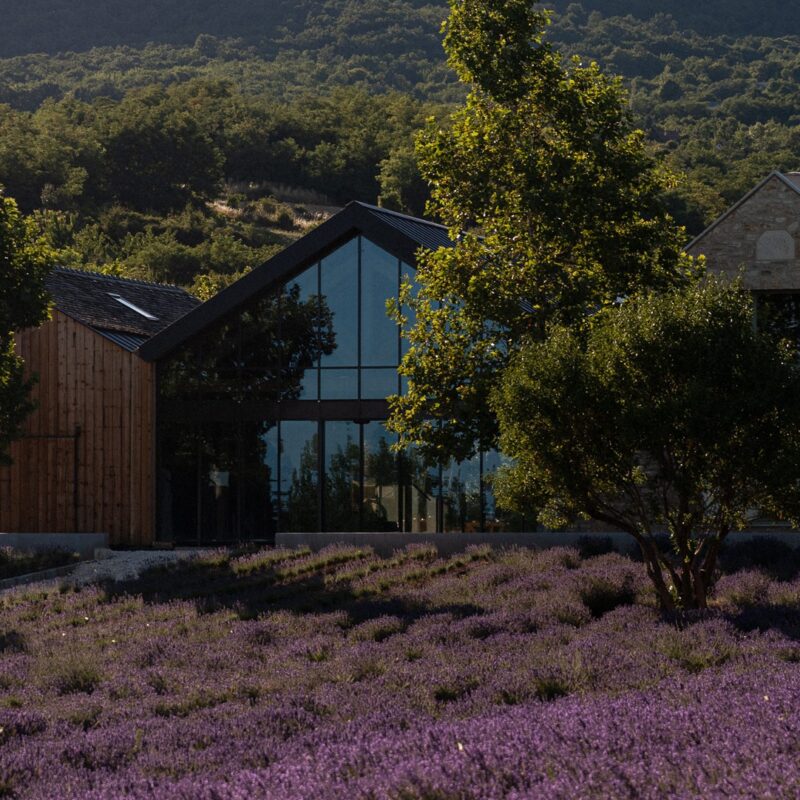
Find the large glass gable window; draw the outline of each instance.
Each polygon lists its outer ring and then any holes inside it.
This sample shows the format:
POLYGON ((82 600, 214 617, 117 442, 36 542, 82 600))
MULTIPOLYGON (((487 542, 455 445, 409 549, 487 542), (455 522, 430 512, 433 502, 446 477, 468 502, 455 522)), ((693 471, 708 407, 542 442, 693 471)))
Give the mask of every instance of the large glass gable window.
POLYGON ((321 319, 329 320, 332 327, 332 342, 320 347, 319 355, 303 379, 303 389, 300 398, 310 400, 383 399, 400 391, 397 370, 402 348, 399 326, 387 315, 387 301, 398 296, 401 276, 413 273, 413 269, 367 239, 359 236, 349 241, 287 283, 284 292, 297 291, 302 298, 316 294, 321 319))

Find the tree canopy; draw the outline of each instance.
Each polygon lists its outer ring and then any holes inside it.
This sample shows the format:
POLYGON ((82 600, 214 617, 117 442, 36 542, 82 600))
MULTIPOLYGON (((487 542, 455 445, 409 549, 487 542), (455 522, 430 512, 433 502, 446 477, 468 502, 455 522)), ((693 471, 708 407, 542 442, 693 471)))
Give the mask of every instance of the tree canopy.
POLYGON ((20 434, 23 421, 33 408, 29 396, 32 381, 24 377, 22 360, 16 355, 14 347, 14 331, 38 325, 47 318, 48 302, 44 281, 52 265, 49 260, 47 251, 37 239, 31 224, 22 218, 14 201, 0 194, 0 464, 9 463, 8 449, 11 442, 20 434))
POLYGON ((640 293, 619 306, 603 310, 581 327, 554 326, 545 342, 529 343, 515 355, 491 403, 500 420, 502 450, 513 459, 495 486, 506 506, 537 513, 541 522, 558 527, 582 515, 628 533, 637 541, 665 609, 704 608, 714 584, 717 555, 728 533, 746 527, 754 509, 800 523, 800 371, 794 346, 754 328, 752 299, 745 292, 712 279, 664 294, 640 293), (656 537, 667 533, 670 546, 662 553, 656 537))
POLYGON ((552 322, 572 323, 644 287, 664 289, 684 282, 694 270, 682 250, 684 236, 668 215, 662 197, 668 178, 647 151, 641 131, 636 129, 625 107, 626 95, 619 81, 605 77, 596 65, 564 60, 543 38, 547 17, 524 0, 496 4, 480 0, 453 0, 445 41, 451 63, 472 88, 465 104, 444 128, 432 121, 417 142, 421 172, 432 188, 430 211, 446 223, 456 246, 421 255, 417 277, 419 296, 412 299, 409 288, 403 300, 414 312, 415 323, 409 333, 411 347, 400 370, 411 380, 408 394, 392 402, 392 424, 402 437, 439 457, 469 455, 475 447, 489 448, 496 443, 496 422, 485 401, 514 351, 528 340, 543 337, 552 322))
MULTIPOLYGON (((0 57, 0 180, 26 213, 37 211, 49 239, 58 240, 61 263, 189 285, 213 273, 203 292, 264 261, 316 217, 301 210, 294 231, 290 209, 279 206, 267 213, 235 196, 287 198, 284 188, 328 207, 359 199, 420 215, 428 195, 413 153, 412 135, 432 113, 443 119, 467 92, 444 62, 439 31, 447 4, 422 0, 303 0, 265 4, 236 0, 221 11, 218 5, 183 0, 160 0, 132 10, 115 2, 15 2, 6 7, 0 37, 0 57)), ((684 177, 662 188, 669 211, 693 237, 772 169, 797 169, 799 48, 785 5, 718 0, 702 5, 672 2, 668 14, 651 0, 558 2, 544 38, 568 58, 576 54, 623 78, 631 113, 653 156, 684 177)), ((463 23, 460 30, 488 66, 512 74, 532 52, 524 36, 506 41, 494 66, 493 37, 504 18, 495 11, 483 27, 463 23)), ((522 19, 533 9, 519 4, 516 12, 522 19)))

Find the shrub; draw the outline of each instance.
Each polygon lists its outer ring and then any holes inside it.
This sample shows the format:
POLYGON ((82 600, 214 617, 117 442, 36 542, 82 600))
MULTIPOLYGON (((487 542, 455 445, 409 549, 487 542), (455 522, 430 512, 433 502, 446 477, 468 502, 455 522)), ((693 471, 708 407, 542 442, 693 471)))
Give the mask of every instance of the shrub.
POLYGON ((620 606, 631 605, 635 602, 636 594, 631 577, 627 576, 620 586, 606 579, 590 579, 580 590, 581 600, 591 613, 594 618, 599 618, 620 606))
POLYGON ((285 209, 283 209, 276 215, 275 224, 280 228, 284 230, 293 230, 295 223, 295 219, 291 212, 285 209))
POLYGON ((613 540, 609 537, 583 536, 578 539, 577 546, 581 559, 587 559, 614 552, 613 540))
POLYGON ((51 684, 59 695, 66 695, 80 693, 91 694, 101 684, 103 676, 98 667, 87 658, 80 658, 74 657, 63 661, 51 664, 50 673, 51 684))
POLYGON ((724 572, 731 573, 754 567, 763 569, 776 579, 783 580, 790 580, 795 577, 800 569, 800 552, 786 543, 774 538, 765 537, 752 540, 727 544, 720 556, 720 566, 724 572))

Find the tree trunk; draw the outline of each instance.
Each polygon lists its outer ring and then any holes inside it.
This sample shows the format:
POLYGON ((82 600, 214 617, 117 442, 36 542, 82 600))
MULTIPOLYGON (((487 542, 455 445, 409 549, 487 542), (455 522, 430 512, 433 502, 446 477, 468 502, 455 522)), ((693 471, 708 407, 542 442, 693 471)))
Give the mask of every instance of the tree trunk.
POLYGON ((724 530, 708 538, 694 554, 682 556, 680 565, 676 568, 672 566, 667 557, 661 554, 653 541, 648 539, 639 540, 647 572, 656 590, 662 610, 669 613, 704 610, 708 609, 708 600, 715 583, 715 575, 719 551, 728 531, 724 530))

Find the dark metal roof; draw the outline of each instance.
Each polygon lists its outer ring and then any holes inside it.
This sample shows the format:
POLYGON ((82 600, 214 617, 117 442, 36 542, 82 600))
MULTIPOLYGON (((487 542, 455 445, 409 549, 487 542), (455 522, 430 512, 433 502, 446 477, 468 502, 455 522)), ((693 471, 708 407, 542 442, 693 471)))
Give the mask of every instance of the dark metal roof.
POLYGON ((134 335, 105 330, 97 328, 93 328, 96 332, 129 352, 134 352, 143 344, 148 340, 148 337, 134 335))
POLYGON ((444 247, 452 247, 453 243, 448 234, 447 228, 442 225, 378 207, 361 203, 360 205, 386 224, 390 225, 422 246, 434 250, 444 247))
POLYGON ((291 278, 355 235, 361 234, 396 257, 416 267, 416 254, 420 247, 431 249, 453 246, 444 226, 358 202, 351 202, 342 210, 276 255, 209 300, 180 318, 141 346, 138 353, 145 360, 156 361, 170 354, 187 340, 218 320, 234 312, 242 305, 260 293, 291 278))
POLYGON ((47 288, 58 310, 109 338, 114 334, 119 335, 119 345, 132 350, 199 305, 199 301, 187 292, 177 287, 109 276, 94 272, 76 270, 58 267, 47 278, 47 288), (134 339, 140 340, 133 346, 134 339))

